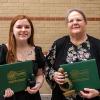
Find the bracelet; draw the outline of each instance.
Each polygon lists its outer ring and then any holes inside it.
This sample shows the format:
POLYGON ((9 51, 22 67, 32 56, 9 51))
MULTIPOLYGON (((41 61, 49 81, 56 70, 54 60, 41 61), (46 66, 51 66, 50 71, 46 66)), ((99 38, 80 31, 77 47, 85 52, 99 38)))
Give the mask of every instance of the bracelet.
POLYGON ((36 85, 39 87, 41 87, 41 82, 36 82, 36 85))
POLYGON ((42 82, 36 82, 36 84, 40 84, 42 82))

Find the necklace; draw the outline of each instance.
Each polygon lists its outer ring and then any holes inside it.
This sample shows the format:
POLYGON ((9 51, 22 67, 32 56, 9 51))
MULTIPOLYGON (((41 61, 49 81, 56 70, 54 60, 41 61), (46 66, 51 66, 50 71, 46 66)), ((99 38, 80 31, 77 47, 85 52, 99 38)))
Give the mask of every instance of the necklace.
POLYGON ((78 40, 73 38, 70 36, 70 40, 73 44, 78 46, 79 45, 86 41, 88 37, 87 36, 86 34, 83 38, 83 39, 78 40))
POLYGON ((26 56, 24 55, 28 56, 32 55, 34 51, 32 50, 28 51, 30 50, 26 51, 24 51, 18 52, 19 55, 26 56))
POLYGON ((25 53, 29 56, 32 55, 33 51, 28 51, 25 53))
POLYGON ((19 52, 17 54, 17 59, 22 61, 29 60, 34 60, 35 58, 35 54, 34 50, 28 50, 26 51, 27 50, 19 52))

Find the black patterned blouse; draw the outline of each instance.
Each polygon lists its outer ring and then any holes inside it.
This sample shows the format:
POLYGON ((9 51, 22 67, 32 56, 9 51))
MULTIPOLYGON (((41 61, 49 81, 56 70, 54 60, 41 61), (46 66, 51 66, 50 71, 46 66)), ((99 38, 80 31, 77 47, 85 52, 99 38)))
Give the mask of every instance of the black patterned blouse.
MULTIPOLYGON (((53 99, 51 100, 67 100, 63 97, 62 92, 59 87, 52 79, 52 77, 55 71, 57 71, 60 65, 63 64, 68 63, 72 63, 81 61, 90 59, 95 58, 98 66, 98 69, 100 69, 100 40, 99 40, 88 35, 88 39, 83 43, 77 46, 73 44, 70 40, 70 37, 69 36, 65 36, 59 39, 54 42, 46 57, 46 79, 48 83, 51 87, 53 90, 52 98, 54 97, 55 98, 57 97, 57 99, 53 99)), ((81 99, 76 99, 79 100, 81 99)))

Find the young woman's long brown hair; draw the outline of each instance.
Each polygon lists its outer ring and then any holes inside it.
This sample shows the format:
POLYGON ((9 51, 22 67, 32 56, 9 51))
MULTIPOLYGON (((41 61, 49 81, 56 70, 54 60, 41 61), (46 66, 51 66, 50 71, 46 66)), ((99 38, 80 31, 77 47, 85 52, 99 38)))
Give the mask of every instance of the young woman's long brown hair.
POLYGON ((32 22, 28 16, 24 15, 19 15, 15 17, 14 17, 12 21, 11 22, 9 32, 8 45, 8 52, 6 58, 7 63, 12 63, 16 61, 16 41, 15 37, 13 33, 13 29, 14 25, 16 22, 17 21, 23 19, 27 19, 30 24, 31 28, 31 35, 27 42, 28 42, 29 45, 34 46, 34 38, 33 40, 34 34, 34 28, 32 22))

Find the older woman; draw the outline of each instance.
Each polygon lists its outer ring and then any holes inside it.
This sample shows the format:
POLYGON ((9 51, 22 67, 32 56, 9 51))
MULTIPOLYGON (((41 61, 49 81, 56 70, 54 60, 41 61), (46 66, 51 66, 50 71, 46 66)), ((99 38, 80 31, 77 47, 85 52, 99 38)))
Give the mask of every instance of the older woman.
MULTIPOLYGON (((62 73, 58 72, 58 69, 60 65, 66 63, 70 63, 79 62, 85 60, 92 59, 92 58, 96 59, 96 61, 98 68, 98 72, 100 69, 100 40, 88 35, 86 31, 87 22, 86 18, 84 14, 81 10, 77 9, 72 9, 70 10, 69 10, 66 17, 66 21, 69 33, 69 35, 67 36, 65 36, 55 41, 52 46, 46 58, 47 64, 46 72, 47 70, 46 77, 47 81, 50 85, 52 89, 52 100, 81 100, 86 99, 95 100, 99 100, 99 90, 87 88, 83 88, 85 89, 82 91, 80 91, 80 93, 70 97, 66 97, 63 95, 63 91, 60 89, 59 84, 63 84, 64 82, 64 75, 62 73)), ((99 73, 100 75, 100 72, 99 73)))

